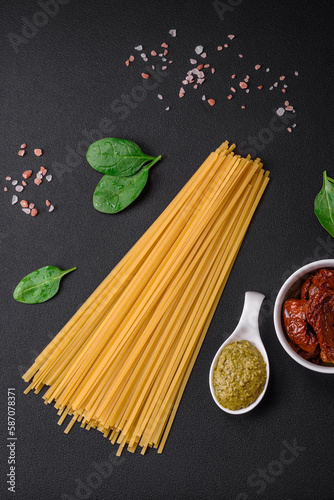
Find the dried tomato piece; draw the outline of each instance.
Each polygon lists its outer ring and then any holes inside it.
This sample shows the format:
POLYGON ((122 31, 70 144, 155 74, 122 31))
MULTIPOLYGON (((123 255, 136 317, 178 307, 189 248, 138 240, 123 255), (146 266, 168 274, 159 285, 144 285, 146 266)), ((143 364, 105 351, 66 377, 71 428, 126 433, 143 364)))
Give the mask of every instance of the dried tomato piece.
POLYGON ((304 282, 301 288, 301 299, 305 299, 308 300, 309 298, 309 290, 312 284, 312 280, 315 274, 316 273, 312 273, 304 282))
POLYGON ((313 353, 318 345, 318 341, 315 335, 309 331, 307 323, 306 308, 308 301, 304 299, 289 299, 285 301, 283 309, 283 316, 285 329, 288 336, 292 341, 305 351, 313 353))
POLYGON ((312 353, 305 351, 302 349, 296 344, 289 340, 289 344, 296 353, 304 359, 309 361, 315 364, 319 364, 320 360, 320 348, 319 343, 317 346, 314 352, 312 353))
POLYGON ((329 289, 334 290, 334 270, 330 269, 321 269, 320 271, 316 273, 312 280, 313 284, 318 288, 325 288, 329 289))
MULTIPOLYGON (((321 359, 326 362, 334 362, 334 290, 324 288, 320 288, 318 292, 307 302, 306 311, 307 320, 314 330, 318 339, 321 350, 321 359)), ((330 283, 326 278, 325 283, 330 283)))

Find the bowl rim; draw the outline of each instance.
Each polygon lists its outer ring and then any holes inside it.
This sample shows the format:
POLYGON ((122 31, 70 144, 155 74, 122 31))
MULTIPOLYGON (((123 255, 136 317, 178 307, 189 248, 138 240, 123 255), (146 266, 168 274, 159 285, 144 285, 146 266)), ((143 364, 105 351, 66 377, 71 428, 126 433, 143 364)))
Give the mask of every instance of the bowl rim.
POLYGON ((274 324, 277 337, 282 346, 289 356, 293 358, 298 363, 308 369, 321 373, 334 374, 334 367, 329 367, 316 365, 304 359, 295 352, 290 346, 286 338, 282 325, 281 314, 284 301, 287 293, 296 281, 315 270, 325 268, 334 268, 334 259, 325 259, 321 260, 315 261, 305 265, 298 269, 284 282, 277 295, 274 306, 274 324))

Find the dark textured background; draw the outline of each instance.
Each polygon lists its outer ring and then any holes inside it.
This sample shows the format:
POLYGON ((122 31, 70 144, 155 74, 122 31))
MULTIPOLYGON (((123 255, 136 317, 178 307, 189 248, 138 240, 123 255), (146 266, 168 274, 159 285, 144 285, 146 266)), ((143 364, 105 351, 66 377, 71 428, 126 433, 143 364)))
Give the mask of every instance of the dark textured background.
POLYGON ((120 2, 71 0, 14 51, 7 33, 21 34, 24 17, 30 20, 41 8, 36 1, 1 1, 0 134, 0 193, 1 309, 1 454, 1 498, 15 498, 5 490, 7 387, 17 387, 17 500, 51 500, 63 498, 120 499, 334 499, 332 458, 333 454, 334 377, 308 371, 288 357, 277 340, 272 321, 273 300, 284 279, 300 265, 318 258, 334 256, 334 243, 313 216, 313 198, 320 189, 323 169, 334 175, 331 152, 333 143, 332 1, 248 0, 224 2, 229 8, 221 20, 210 1, 138 2, 127 0, 120 2), (151 450, 145 455, 124 453, 107 479, 95 477, 95 489, 77 490, 78 485, 93 481, 94 464, 108 460, 117 451, 96 431, 87 432, 75 426, 67 436, 57 424, 55 408, 44 405, 41 396, 25 395, 21 374, 172 199, 204 158, 226 138, 239 144, 264 134, 276 109, 285 101, 280 90, 258 92, 254 85, 272 83, 282 74, 287 76, 287 99, 295 106, 297 126, 291 135, 285 130, 275 133, 269 143, 257 150, 273 177, 252 223, 191 376, 163 455, 151 450), (218 347, 235 327, 242 308, 244 293, 248 290, 262 291, 268 298, 261 313, 261 334, 270 358, 272 372, 266 397, 255 411, 237 418, 221 412, 212 401, 208 385, 209 366, 218 347), (96 213, 91 202, 92 192, 100 177, 83 159, 90 131, 99 129, 102 119, 108 119, 104 134, 133 139, 149 154, 162 154, 163 160, 152 170, 148 188, 136 203, 115 217, 96 213), (13 301, 12 292, 19 280, 30 271, 50 263, 65 269, 76 265, 79 269, 64 279, 60 292, 52 301, 32 307, 13 301), (142 63, 133 47, 142 43, 146 54, 167 40, 173 62, 162 82, 132 109, 120 111, 117 100, 141 84, 142 63), (24 215, 18 206, 10 206, 11 193, 3 193, 5 175, 19 176, 25 168, 37 169, 42 164, 55 176, 51 184, 27 188, 24 197, 33 197, 42 211, 36 219, 24 215), (177 93, 197 44, 203 44, 217 72, 197 91, 188 92, 181 101, 177 93), (231 102, 226 99, 233 73, 255 75, 249 95, 239 93, 231 102), (289 465, 276 464, 287 441, 303 448, 289 465), (45 212, 42 201, 47 197, 58 207, 52 215, 45 212), (202 92, 218 101, 212 109, 199 100, 202 92), (20 143, 27 142, 29 151, 23 159, 16 156, 20 143), (278 474, 260 483, 257 476, 268 469, 278 474), (271 68, 270 74, 253 71, 256 62, 271 68), (138 56, 130 69, 123 64, 131 53, 138 56), (36 146, 46 151, 40 161, 31 152, 36 146), (215 46, 228 42, 232 47, 218 53, 215 46), (80 156, 66 158, 69 151, 80 150, 80 156), (176 27, 178 36, 173 40, 167 32, 176 27), (232 32, 237 37, 230 43, 226 36, 232 32), (160 92, 166 98, 160 102, 155 95, 160 92))

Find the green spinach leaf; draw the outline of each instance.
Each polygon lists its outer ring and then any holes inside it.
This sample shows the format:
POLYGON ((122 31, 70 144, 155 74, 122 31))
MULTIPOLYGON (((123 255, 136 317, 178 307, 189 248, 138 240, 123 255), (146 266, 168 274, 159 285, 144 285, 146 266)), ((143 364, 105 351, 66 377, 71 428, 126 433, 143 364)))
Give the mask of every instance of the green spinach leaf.
POLYGON ((334 237, 334 180, 328 177, 326 171, 323 174, 323 185, 321 190, 318 194, 315 199, 314 206, 314 212, 322 226, 328 231, 330 235, 334 237))
POLYGON ((61 278, 72 271, 76 269, 76 267, 64 271, 54 266, 45 266, 29 274, 22 279, 15 289, 13 295, 14 299, 20 302, 31 304, 41 303, 46 301, 53 297, 58 291, 61 278))
POLYGON ((135 174, 146 163, 156 158, 143 153, 137 144, 131 141, 117 138, 106 138, 94 142, 88 149, 86 157, 90 165, 96 170, 104 174, 109 175, 126 177, 135 174))
POLYGON ((93 204, 96 210, 105 213, 117 213, 124 209, 128 206, 137 198, 144 188, 147 182, 150 168, 158 161, 161 159, 161 155, 153 160, 150 164, 146 165, 137 173, 129 177, 121 177, 105 175, 98 184, 93 195, 93 204))

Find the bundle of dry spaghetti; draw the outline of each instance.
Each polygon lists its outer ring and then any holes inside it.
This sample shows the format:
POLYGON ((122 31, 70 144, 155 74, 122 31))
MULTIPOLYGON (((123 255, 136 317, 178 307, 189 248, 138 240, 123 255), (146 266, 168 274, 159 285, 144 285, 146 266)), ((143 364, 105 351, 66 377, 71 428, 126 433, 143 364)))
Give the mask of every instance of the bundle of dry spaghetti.
POLYGON ((144 454, 148 446, 162 451, 188 379, 247 229, 269 179, 259 159, 242 158, 233 153, 234 146, 225 142, 211 154, 166 209, 39 356, 23 377, 25 381, 33 380, 25 392, 34 389, 37 394, 45 385, 49 386, 43 397, 46 404, 54 402, 62 423, 68 414, 73 416, 65 430, 66 434, 77 420, 85 429, 96 428, 114 443, 119 443, 118 456, 126 444, 133 453, 139 444, 144 454))

